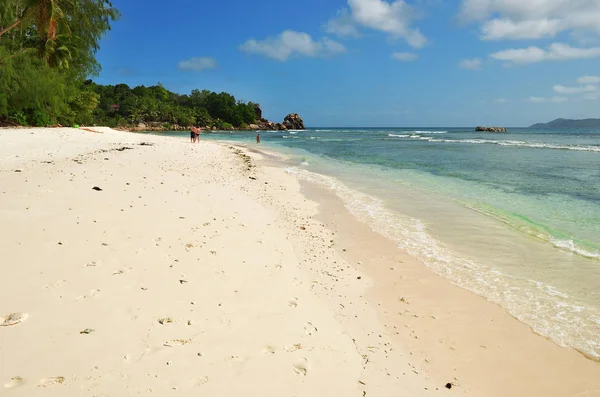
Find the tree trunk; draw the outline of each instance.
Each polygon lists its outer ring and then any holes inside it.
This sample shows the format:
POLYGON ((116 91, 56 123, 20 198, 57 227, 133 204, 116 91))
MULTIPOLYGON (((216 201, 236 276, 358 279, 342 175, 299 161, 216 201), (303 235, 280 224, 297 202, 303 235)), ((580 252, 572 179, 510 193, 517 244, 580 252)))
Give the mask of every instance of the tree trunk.
POLYGON ((0 37, 9 31, 16 27, 22 22, 22 18, 20 19, 19 19, 7 27, 0 31, 0 37))

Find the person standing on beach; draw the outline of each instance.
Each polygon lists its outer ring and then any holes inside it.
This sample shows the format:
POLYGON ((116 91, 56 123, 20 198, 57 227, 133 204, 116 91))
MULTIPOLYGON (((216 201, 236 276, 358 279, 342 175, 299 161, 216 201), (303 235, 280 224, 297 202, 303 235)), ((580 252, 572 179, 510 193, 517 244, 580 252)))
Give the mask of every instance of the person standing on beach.
POLYGON ((196 127, 196 135, 197 143, 199 143, 200 142, 200 138, 201 130, 199 127, 196 127))
POLYGON ((258 133, 256 137, 256 143, 259 144, 260 144, 260 133, 258 133))
POLYGON ((196 141, 196 127, 192 127, 191 130, 191 143, 195 143, 196 141))

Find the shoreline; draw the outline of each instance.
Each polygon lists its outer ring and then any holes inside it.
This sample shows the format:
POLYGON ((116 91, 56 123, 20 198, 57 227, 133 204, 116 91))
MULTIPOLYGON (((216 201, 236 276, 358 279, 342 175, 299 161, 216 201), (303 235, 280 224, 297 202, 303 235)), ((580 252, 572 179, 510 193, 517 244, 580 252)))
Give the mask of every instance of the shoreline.
POLYGON ((24 383, 9 387, 15 395, 27 395, 40 383, 49 386, 47 370, 62 371, 63 382, 54 381, 50 395, 76 395, 82 387, 108 395, 127 389, 144 394, 159 393, 236 395, 244 389, 248 395, 397 395, 399 389, 412 396, 448 393, 444 385, 451 384, 453 393, 483 396, 600 396, 600 365, 573 350, 556 346, 494 304, 450 283, 354 218, 334 193, 289 175, 273 155, 229 142, 201 142, 196 145, 162 136, 128 134, 97 126, 98 135, 72 129, 32 130, 26 135, 6 137, 0 129, 0 179, 2 183, 0 237, 12 267, 0 267, 3 280, 15 280, 0 292, 0 316, 19 310, 31 314, 23 323, 1 328, 0 354, 11 359, 11 367, 0 366, 0 384, 24 383), (64 354, 65 362, 52 368, 55 354, 64 354), (178 340, 184 345, 164 348, 165 340, 178 340), (95 331, 87 336, 78 333, 88 327, 95 331), (104 189, 100 192, 91 191, 92 184, 104 189), (84 356, 87 365, 77 366, 84 356))

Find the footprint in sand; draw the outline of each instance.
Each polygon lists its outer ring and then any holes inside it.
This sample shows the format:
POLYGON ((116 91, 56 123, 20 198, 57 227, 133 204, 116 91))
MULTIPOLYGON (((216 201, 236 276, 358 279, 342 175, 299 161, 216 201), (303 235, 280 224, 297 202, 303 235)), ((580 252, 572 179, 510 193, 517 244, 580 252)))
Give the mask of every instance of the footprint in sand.
POLYGON ((24 383, 25 385, 25 380, 21 377, 19 376, 15 376, 17 377, 10 378, 12 379, 8 382, 4 384, 4 387, 9 389, 18 387, 23 385, 24 383))
POLYGON ((288 301, 288 306, 292 307, 294 308, 298 306, 298 299, 296 298, 291 299, 293 300, 288 301))
POLYGON ((300 350, 302 349, 302 345, 298 343, 299 344, 294 344, 290 346, 285 347, 285 350, 290 353, 295 351, 300 350))
POLYGON ((46 285, 44 288, 47 289, 55 289, 63 285, 66 281, 64 280, 59 280, 54 283, 46 285))
POLYGON ((295 373, 299 375, 306 376, 308 371, 308 361, 306 358, 302 358, 302 359, 296 362, 292 367, 295 373))
POLYGON ((190 339, 173 339, 175 340, 171 340, 164 343, 164 346, 169 347, 183 346, 184 345, 189 344, 193 341, 190 339))
POLYGON ((310 336, 314 334, 318 331, 317 329, 312 323, 308 322, 309 323, 306 323, 304 327, 305 333, 306 335, 310 336))
POLYGON ((16 325, 27 319, 28 315, 27 313, 20 313, 16 312, 18 313, 11 313, 7 315, 0 317, 0 326, 11 326, 16 325))
POLYGON ((77 301, 85 300, 91 298, 95 297, 100 291, 101 290, 95 289, 91 290, 90 290, 88 294, 81 296, 77 297, 76 300, 77 301))
POLYGON ((271 346, 267 346, 263 348, 262 352, 266 355, 274 355, 276 351, 275 347, 271 346))
POLYGON ((61 376, 57 377, 55 377, 45 378, 41 379, 40 383, 38 387, 47 387, 62 384, 65 382, 65 378, 61 376))

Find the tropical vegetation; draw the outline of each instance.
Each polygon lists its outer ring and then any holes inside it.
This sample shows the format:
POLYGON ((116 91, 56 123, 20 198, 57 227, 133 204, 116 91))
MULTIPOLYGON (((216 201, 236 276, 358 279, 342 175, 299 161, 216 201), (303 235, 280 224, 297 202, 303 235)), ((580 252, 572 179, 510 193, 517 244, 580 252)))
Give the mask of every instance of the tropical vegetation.
POLYGON ((39 126, 51 125, 98 124, 117 126, 154 122, 162 124, 166 128, 176 124, 184 126, 195 125, 222 128, 242 127, 255 121, 255 104, 238 101, 230 94, 195 90, 188 95, 181 95, 168 91, 160 84, 149 87, 142 86, 131 88, 124 84, 106 86, 95 84, 91 79, 99 74, 100 66, 95 56, 99 48, 99 41, 121 15, 109 0, 0 0, 0 124, 15 124, 39 126))
POLYGON ((238 101, 235 97, 225 92, 217 93, 206 90, 194 90, 188 95, 181 95, 165 89, 160 83, 152 87, 139 86, 132 89, 125 84, 111 85, 102 86, 88 80, 86 89, 98 95, 99 101, 97 108, 93 112, 94 123, 112 127, 154 123, 158 123, 164 129, 169 129, 176 125, 184 127, 194 125, 204 127, 214 127, 218 129, 244 128, 255 122, 257 105, 251 102, 238 101))

